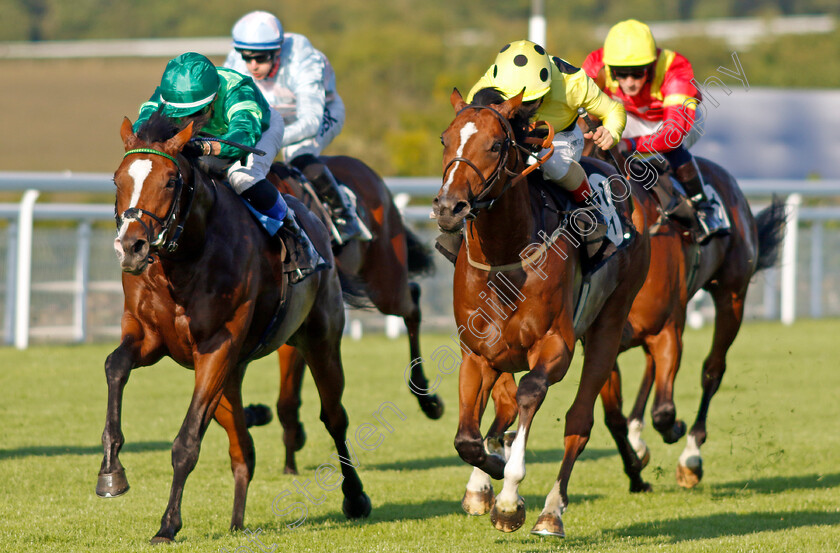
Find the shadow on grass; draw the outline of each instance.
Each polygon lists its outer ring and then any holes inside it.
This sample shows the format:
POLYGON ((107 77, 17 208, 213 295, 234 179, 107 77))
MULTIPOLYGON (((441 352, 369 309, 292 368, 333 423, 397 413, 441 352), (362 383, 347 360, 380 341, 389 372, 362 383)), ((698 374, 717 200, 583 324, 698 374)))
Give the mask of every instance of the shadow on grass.
MULTIPOLYGON (((364 468, 371 470, 402 470, 406 469, 421 470, 445 467, 460 467, 468 465, 456 454, 446 456, 416 459, 394 462, 371 464, 365 464, 364 468)), ((527 450, 526 455, 526 463, 550 463, 555 462, 559 465, 563 457, 563 449, 547 449, 545 450, 527 450)), ((584 450, 577 461, 595 460, 616 455, 617 451, 613 449, 597 449, 593 448, 584 450)))
POLYGON ((750 479, 719 484, 714 484, 711 488, 712 497, 728 497, 744 491, 766 494, 802 489, 813 489, 834 488, 840 486, 840 472, 831 474, 814 474, 790 476, 782 476, 750 479))
POLYGON ((634 524, 621 528, 605 529, 604 533, 615 538, 640 537, 665 538, 671 543, 702 539, 712 539, 730 536, 738 536, 768 531, 772 532, 810 526, 833 525, 840 523, 840 513, 819 511, 794 511, 784 512, 723 513, 705 516, 689 517, 634 524))
MULTIPOLYGON (((103 455, 103 449, 101 445, 91 446, 59 446, 32 446, 13 449, 0 449, 0 460, 27 457, 31 457, 44 456, 48 457, 68 455, 103 455)), ((140 452, 168 450, 173 446, 171 442, 154 441, 152 442, 132 442, 125 444, 120 453, 133 452, 140 452)))

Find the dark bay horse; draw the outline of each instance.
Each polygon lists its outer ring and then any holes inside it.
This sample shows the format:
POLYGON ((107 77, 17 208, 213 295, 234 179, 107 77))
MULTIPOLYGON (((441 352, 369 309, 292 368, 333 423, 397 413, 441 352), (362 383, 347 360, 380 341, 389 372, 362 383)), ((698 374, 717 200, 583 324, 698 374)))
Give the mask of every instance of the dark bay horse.
MULTIPOLYGON (((321 270, 292 287, 283 269, 284 247, 259 227, 234 192, 201 172, 180 152, 192 135, 192 123, 178 131, 169 119, 155 114, 135 136, 129 119, 125 119, 120 131, 127 152, 115 174, 118 234, 114 244, 122 268, 125 299, 121 343, 104 363, 108 387, 107 417, 102 438, 104 453, 96 491, 102 497, 118 496, 128 491, 128 483, 118 455, 124 441, 121 425, 122 396, 132 368, 151 365, 166 356, 195 371, 195 386, 187 413, 172 448, 173 477, 169 501, 153 543, 172 541, 182 526, 180 507, 186 479, 197 463, 202 437, 214 417, 227 432, 235 485, 231 529, 243 529, 246 494, 255 466, 254 444, 244 422, 240 388, 248 362, 276 350, 283 342, 295 345, 310 366, 321 396, 321 418, 334 440, 339 455, 347 458, 346 431, 349 422, 341 403, 344 379, 340 355, 340 341, 344 324, 342 288, 336 269, 321 270)), ((350 518, 364 517, 370 513, 370 501, 354 468, 341 462, 344 513, 350 518)), ((289 203, 323 257, 332 262, 327 231, 301 204, 290 198, 289 203)))
MULTIPOLYGON (((454 444, 463 460, 497 479, 504 478, 504 486, 491 508, 491 521, 499 531, 516 531, 525 520, 524 501, 517 491, 525 475, 525 448, 532 421, 550 386, 566 375, 578 338, 584 343, 584 363, 577 394, 566 415, 564 453, 560 471, 532 533, 564 536, 561 516, 568 504, 567 488, 573 465, 587 443, 592 426, 595 400, 613 371, 625 323, 634 298, 644 282, 650 255, 647 226, 656 216, 654 199, 639 185, 633 183, 625 196, 616 200, 616 210, 631 222, 634 237, 592 275, 584 307, 576 313, 583 278, 575 236, 560 230, 564 215, 544 207, 521 178, 528 152, 521 151, 532 109, 521 106, 521 94, 506 101, 488 98, 467 106, 456 89, 450 99, 457 115, 443 134, 443 184, 432 205, 441 230, 454 233, 466 226, 454 276, 454 312, 463 351, 459 381, 459 425, 454 444), (502 374, 526 371, 516 390, 518 429, 507 460, 483 444, 479 423, 493 387, 502 374)), ((624 435, 614 434, 634 490, 648 489, 640 474, 642 466, 628 442, 625 425, 624 435)), ((615 173, 607 164, 592 163, 604 175, 615 173)))
MULTIPOLYGON (((382 314, 401 316, 407 329, 411 367, 408 384, 424 413, 431 419, 440 419, 444 409, 443 400, 436 394, 427 394, 428 381, 423 371, 420 349, 420 286, 409 278, 433 270, 433 261, 429 252, 415 235, 406 227, 389 191, 381 177, 362 161, 348 156, 322 157, 338 180, 350 189, 360 207, 359 216, 373 236, 369 241, 355 240, 334 248, 335 260, 342 274, 351 276, 359 280, 369 300, 382 314)), ((303 358, 295 348, 285 345, 278 350, 280 369, 280 392, 277 404, 278 418, 283 428, 286 457, 285 473, 297 473, 294 453, 304 445, 305 433, 299 419, 300 393, 305 364, 303 358)), ((305 184, 293 177, 285 166, 276 163, 269 178, 283 191, 292 194, 311 207, 316 214, 320 211, 313 193, 305 193, 305 184)))
MULTIPOLYGON (((638 457, 645 466, 650 458, 649 448, 641 437, 643 414, 650 392, 656 387, 651 412, 653 425, 667 443, 675 443, 686 433, 686 424, 677 418, 673 395, 675 378, 680 367, 688 302, 698 290, 705 289, 711 294, 715 305, 715 326, 711 351, 704 362, 700 381, 703 392, 698 411, 676 470, 677 483, 686 488, 696 487, 703 475, 700 447, 707 438, 706 420, 711 399, 719 387, 726 368, 726 355, 738 334, 743 317, 745 297, 751 280, 756 272, 773 266, 777 260, 785 224, 784 205, 778 198, 755 217, 732 175, 709 160, 697 158, 705 180, 715 188, 723 201, 732 224, 730 236, 716 238, 701 247, 692 240, 686 228, 668 218, 661 218, 651 226, 651 260, 646 281, 634 300, 619 351, 641 346, 646 356, 646 367, 638 396, 628 420, 621 415, 622 401, 620 372, 617 363, 602 393, 607 425, 612 434, 629 426, 629 438, 638 457)), ((512 437, 503 433, 516 419, 516 385, 511 374, 504 374, 497 382, 492 393, 497 414, 488 432, 488 443, 496 445, 512 437)), ((481 516, 489 511, 493 498, 492 484, 487 473, 474 469, 461 504, 467 513, 481 516)))

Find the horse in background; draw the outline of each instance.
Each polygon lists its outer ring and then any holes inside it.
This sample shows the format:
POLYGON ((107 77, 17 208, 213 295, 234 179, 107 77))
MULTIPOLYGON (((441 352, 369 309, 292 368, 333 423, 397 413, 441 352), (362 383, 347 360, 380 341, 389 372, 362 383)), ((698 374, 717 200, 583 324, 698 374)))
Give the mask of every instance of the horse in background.
MULTIPOLYGON (((459 382, 459 425, 454 444, 463 460, 496 479, 504 478, 504 486, 491 507, 491 521, 499 531, 516 531, 525 521, 525 504, 517 490, 525 475, 525 449, 533 418, 546 396, 549 386, 560 381, 568 370, 577 340, 584 343, 584 363, 576 397, 566 415, 563 461, 557 478, 531 533, 564 536, 562 515, 568 504, 567 486, 575 461, 587 444, 593 422, 594 401, 611 376, 632 301, 643 284, 649 263, 650 247, 647 227, 656 214, 654 199, 638 183, 631 183, 626 195, 614 204, 628 226, 630 240, 584 282, 577 238, 563 225, 568 214, 551 206, 522 179, 531 150, 525 146, 533 107, 522 107, 522 93, 506 101, 497 94, 480 92, 469 106, 455 89, 450 99, 457 115, 443 134, 443 184, 432 205, 442 232, 465 232, 456 263, 454 281, 454 312, 463 350, 459 382), (483 443, 479 423, 492 390, 501 375, 527 370, 516 390, 516 411, 519 421, 515 439, 510 443, 508 459, 483 443)), ((634 491, 650 489, 640 476, 642 466, 628 440, 626 426, 613 432, 634 491)), ((595 161, 587 164, 591 178, 604 179, 616 173, 609 165, 595 161)))
MULTIPOLYGON (((132 369, 153 364, 166 355, 195 373, 195 387, 187 412, 172 448, 173 477, 169 501, 152 543, 171 542, 182 527, 181 504, 186 479, 197 463, 202 438, 214 417, 227 432, 235 486, 231 529, 243 529, 247 490, 255 467, 254 445, 245 423, 240 389, 248 362, 275 351, 283 343, 293 344, 310 366, 321 397, 321 417, 341 457, 350 458, 345 438, 349 420, 341 403, 344 382, 340 345, 344 323, 343 292, 338 271, 334 266, 329 235, 318 219, 292 197, 287 201, 323 257, 333 265, 292 286, 284 270, 285 245, 266 234, 232 190, 207 176, 180 152, 193 134, 192 122, 181 131, 167 118, 155 113, 135 135, 127 117, 120 129, 126 152, 114 175, 118 232, 114 245, 123 271, 124 307, 121 343, 105 360, 108 393, 106 422, 102 438, 104 454, 95 493, 108 498, 124 494, 130 488, 118 454, 125 440, 121 428, 122 394, 132 369)), ((353 466, 341 463, 344 514, 349 518, 367 517, 372 505, 353 466)))
MULTIPOLYGON (((420 346, 420 286, 410 278, 434 271, 434 264, 430 252, 405 224, 389 190, 380 176, 362 161, 348 156, 323 156, 323 160, 339 181, 348 188, 351 196, 358 207, 357 215, 371 236, 368 240, 355 239, 332 249, 339 271, 357 282, 369 303, 355 302, 353 307, 375 306, 382 314, 402 317, 407 330, 411 368, 407 383, 427 418, 438 420, 444 412, 443 400, 439 395, 425 393, 429 387, 423 368, 420 346)), ((301 388, 305 365, 304 359, 298 350, 288 344, 278 348, 280 371, 280 391, 277 403, 278 418, 282 426, 286 456, 284 472, 296 475, 295 452, 303 447, 306 435, 299 418, 301 388)), ((273 166, 269 178, 280 190, 298 198, 328 225, 329 217, 311 186, 300 173, 279 162, 273 166)), ((267 410, 264 406, 249 406, 245 411, 267 410)))

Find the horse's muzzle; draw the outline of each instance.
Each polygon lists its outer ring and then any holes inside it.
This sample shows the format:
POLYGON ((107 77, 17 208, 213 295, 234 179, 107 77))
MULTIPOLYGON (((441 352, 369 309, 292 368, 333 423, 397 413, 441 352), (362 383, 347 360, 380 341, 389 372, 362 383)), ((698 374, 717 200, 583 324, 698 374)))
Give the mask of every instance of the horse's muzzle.
POLYGON ((120 239, 119 237, 114 240, 114 246, 116 254, 120 263, 121 270, 134 275, 139 275, 145 270, 149 263, 150 255, 150 246, 148 241, 144 239, 120 239))
POLYGON ((462 200, 451 198, 438 196, 433 201, 433 210, 440 229, 445 232, 458 232, 463 228, 465 219, 470 215, 470 205, 466 200, 462 200))

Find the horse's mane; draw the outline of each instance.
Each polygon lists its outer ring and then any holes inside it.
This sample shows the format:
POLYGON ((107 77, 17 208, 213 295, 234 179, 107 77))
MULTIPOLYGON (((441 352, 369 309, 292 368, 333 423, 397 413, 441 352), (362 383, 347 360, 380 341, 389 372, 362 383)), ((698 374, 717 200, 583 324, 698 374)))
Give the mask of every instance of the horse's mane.
MULTIPOLYGON (((509 121, 514 132, 515 139, 518 143, 522 144, 529 131, 529 124, 531 118, 538 108, 537 104, 522 104, 515 111, 509 121)), ((505 99, 501 92, 497 88, 491 87, 480 89, 473 97, 472 105, 489 106, 503 103, 505 99)))
POLYGON ((160 110, 156 110, 141 126, 137 132, 137 137, 147 143, 166 141, 182 130, 183 127, 179 127, 172 119, 162 114, 160 110))

